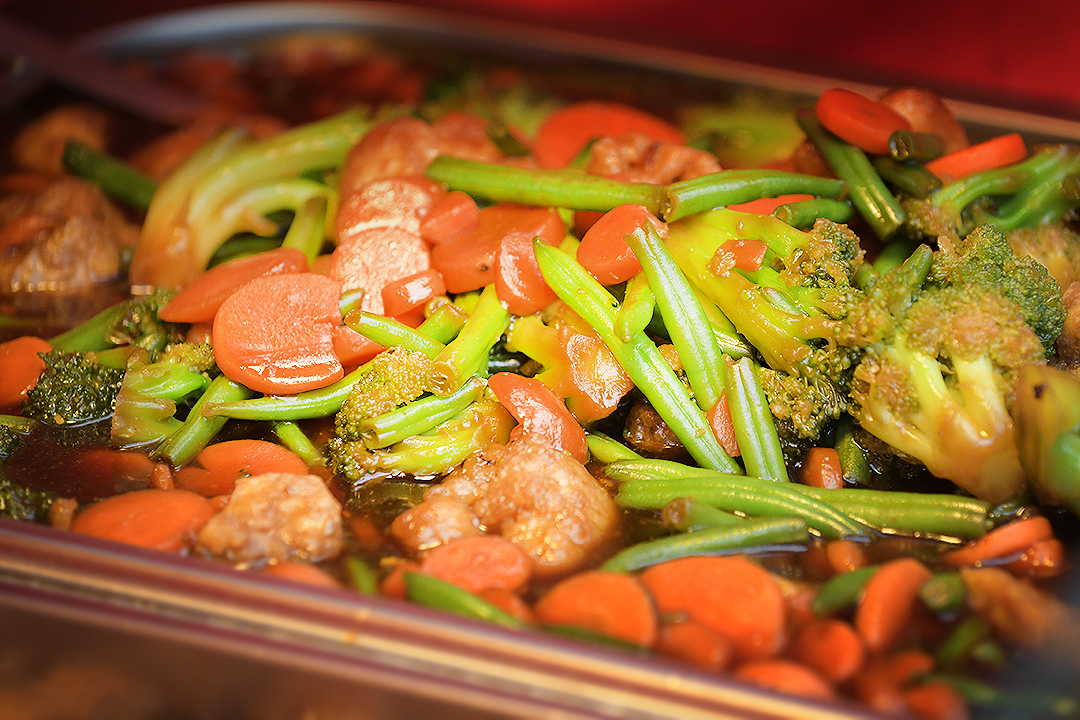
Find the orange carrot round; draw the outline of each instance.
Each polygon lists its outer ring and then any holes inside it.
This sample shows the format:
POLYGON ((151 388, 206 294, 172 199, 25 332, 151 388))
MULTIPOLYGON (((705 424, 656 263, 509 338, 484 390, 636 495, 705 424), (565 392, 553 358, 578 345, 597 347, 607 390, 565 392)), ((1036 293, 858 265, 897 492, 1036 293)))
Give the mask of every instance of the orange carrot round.
POLYGON ((145 489, 112 496, 89 506, 77 513, 71 527, 73 532, 154 550, 176 552, 190 546, 191 539, 216 512, 212 503, 200 495, 184 490, 145 489))
POLYGON ((539 268, 533 245, 533 239, 519 234, 514 234, 504 238, 499 245, 494 261, 494 282, 497 295, 511 313, 521 316, 530 315, 539 311, 558 299, 556 294, 547 284, 539 268))
POLYGON ((781 659, 765 659, 746 662, 738 666, 733 673, 736 678, 779 693, 817 700, 830 700, 835 698, 833 690, 826 681, 809 668, 793 661, 781 659))
POLYGON ((746 660, 770 657, 778 653, 786 640, 786 608, 782 594, 775 580, 762 567, 743 557, 694 556, 673 560, 653 566, 642 572, 641 579, 653 596, 660 614, 684 613, 689 617, 705 624, 732 640, 739 658, 746 660))
POLYGON ((339 589, 343 587, 340 581, 328 572, 311 563, 292 560, 287 560, 269 565, 261 570, 263 574, 319 587, 339 589))
POLYGON ((543 624, 576 627, 643 647, 651 647, 655 641, 658 628, 656 611, 651 598, 639 581, 631 575, 595 570, 579 573, 561 581, 544 594, 535 604, 533 610, 538 622, 543 624))
POLYGON ((904 692, 903 697, 908 708, 915 716, 924 720, 966 720, 968 716, 967 704, 961 695, 950 685, 943 681, 932 681, 912 688, 904 692))
POLYGON ((675 127, 654 115, 620 103, 597 101, 587 101, 570 105, 550 113, 538 129, 532 148, 533 154, 542 168, 555 168, 567 166, 591 140, 603 137, 615 137, 626 132, 634 131, 642 133, 654 140, 661 140, 681 144, 685 142, 683 134, 675 127))
POLYGON ((35 336, 22 336, 0 344, 0 412, 19 413, 29 390, 34 387, 45 365, 38 353, 48 353, 52 348, 48 342, 35 336))
POLYGON ((421 571, 473 593, 489 588, 498 588, 517 592, 524 587, 531 574, 531 563, 529 558, 517 545, 496 535, 476 535, 456 539, 435 547, 425 556, 420 565, 421 571))
POLYGON ((710 670, 720 670, 729 667, 734 657, 734 649, 731 640, 702 623, 690 619, 661 623, 654 651, 658 654, 686 661, 710 670))
POLYGON ((940 178, 945 184, 977 172, 1002 167, 1022 161, 1027 157, 1028 153, 1025 142, 1019 133, 1008 133, 945 155, 925 163, 925 167, 940 178))
POLYGON ((415 572, 419 571, 419 563, 408 561, 401 561, 396 564, 379 583, 379 594, 398 599, 405 599, 407 596, 407 589, 404 576, 408 572, 415 572))
POLYGON ((847 142, 869 153, 884 154, 889 153, 889 138, 896 130, 911 130, 910 123, 901 115, 885 104, 850 90, 842 88, 831 88, 822 93, 815 106, 815 114, 824 127, 847 142))
POLYGON ((873 653, 881 653, 890 649, 898 641, 914 610, 919 590, 932 576, 932 572, 919 561, 913 558, 901 558, 883 563, 865 586, 862 599, 856 609, 854 623, 868 650, 873 653))
POLYGON ((294 248, 278 248, 272 250, 233 260, 211 268, 174 296, 159 312, 161 319, 171 322, 194 323, 211 323, 217 311, 223 302, 240 287, 256 278, 270 275, 308 272, 308 262, 303 252, 294 248))
POLYGON ((829 568, 834 574, 842 574, 856 570, 866 565, 866 554, 862 545, 851 540, 844 539, 831 541, 825 545, 825 553, 829 568))
POLYGON ((856 675, 862 667, 865 657, 865 653, 862 641, 851 625, 841 620, 833 618, 821 618, 806 625, 797 633, 790 649, 791 657, 810 668, 834 685, 842 684, 856 675))
POLYGON ((530 625, 535 624, 535 616, 532 610, 519 594, 503 588, 486 588, 476 593, 479 597, 510 615, 523 623, 530 625))
POLYGON ((385 314, 382 291, 386 285, 429 269, 431 265, 431 255, 427 245, 418 235, 396 226, 379 226, 368 228, 350 236, 339 244, 332 254, 327 274, 340 283, 342 292, 353 290, 364 290, 361 309, 378 314, 385 314))
POLYGON ((480 211, 474 200, 464 191, 451 191, 441 198, 420 222, 420 237, 431 246, 454 239, 475 227, 479 223, 480 211))
POLYGON ((608 211, 593 224, 584 235, 576 251, 576 260, 605 286, 627 281, 642 270, 641 265, 625 240, 625 236, 641 227, 647 221, 652 223, 661 237, 667 238, 667 224, 655 217, 645 206, 625 204, 608 211))
POLYGON ((997 528, 962 548, 949 552, 943 556, 943 561, 953 567, 971 566, 1021 553, 1037 542, 1053 538, 1052 529, 1048 519, 1042 516, 1036 516, 1010 522, 997 528))
POLYGON ((366 230, 379 227, 395 227, 415 235, 419 235, 421 222, 433 208, 446 192, 441 185, 422 176, 392 176, 373 180, 344 195, 335 219, 335 227, 339 243, 347 243, 366 230))
POLYGON ((513 432, 529 434, 535 433, 547 439, 553 446, 566 452, 583 464, 589 458, 585 432, 564 404, 542 381, 509 372, 499 372, 488 379, 489 387, 499 401, 520 424, 513 432))
POLYGON ((390 317, 401 316, 423 306, 432 299, 446 293, 445 281, 441 273, 432 267, 390 282, 383 287, 382 292, 384 313, 390 317))
POLYGON ((1035 542, 1021 554, 1019 558, 1005 564, 1004 567, 1016 575, 1035 579, 1044 579, 1060 575, 1066 567, 1065 549, 1061 541, 1055 538, 1050 538, 1035 542))
POLYGON ((343 368, 333 350, 332 331, 342 321, 338 303, 342 287, 332 279, 311 272, 261 277, 251 281, 232 294, 219 309, 213 324, 214 353, 218 366, 227 377, 256 391, 268 394, 292 394, 324 386, 343 377, 343 368))
POLYGON ((812 447, 807 452, 803 467, 803 483, 809 486, 826 489, 840 489, 844 485, 843 472, 838 452, 834 448, 826 447, 812 447))
POLYGON ((175 477, 176 486, 208 497, 231 493, 236 480, 241 477, 271 473, 306 474, 309 468, 301 458, 282 446, 268 441, 252 439, 238 439, 211 444, 202 450, 191 464, 178 470, 175 477))

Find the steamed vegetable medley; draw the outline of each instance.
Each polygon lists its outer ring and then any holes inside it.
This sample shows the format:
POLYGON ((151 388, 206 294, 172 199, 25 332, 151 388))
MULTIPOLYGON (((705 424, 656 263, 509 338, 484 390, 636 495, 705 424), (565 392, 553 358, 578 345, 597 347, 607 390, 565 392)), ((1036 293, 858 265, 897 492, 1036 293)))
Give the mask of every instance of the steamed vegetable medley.
POLYGON ((1015 133, 972 143, 945 103, 931 92, 906 87, 873 99, 836 87, 794 114, 737 105, 686 105, 664 117, 619 101, 569 99, 502 68, 432 78, 396 57, 367 51, 334 70, 339 92, 303 95, 311 122, 272 116, 253 105, 259 85, 219 58, 187 57, 175 72, 215 100, 214 111, 130 154, 107 146, 102 110, 64 106, 21 129, 0 203, 8 340, 0 349, 3 514, 105 539, 365 593, 401 597, 515 628, 552 630, 680 660, 775 690, 820 699, 851 698, 887 715, 953 719, 1014 704, 1056 716, 1076 712, 1072 699, 1001 688, 1012 659, 1043 651, 1076 673, 1077 611, 1056 594, 1080 508, 1079 237, 1071 225, 1080 201, 1080 148, 1066 144, 1030 147, 1015 133), (27 334, 32 323, 75 327, 27 334), (127 299, 102 302, 119 284, 127 299), (732 137, 754 140, 733 153, 732 137))

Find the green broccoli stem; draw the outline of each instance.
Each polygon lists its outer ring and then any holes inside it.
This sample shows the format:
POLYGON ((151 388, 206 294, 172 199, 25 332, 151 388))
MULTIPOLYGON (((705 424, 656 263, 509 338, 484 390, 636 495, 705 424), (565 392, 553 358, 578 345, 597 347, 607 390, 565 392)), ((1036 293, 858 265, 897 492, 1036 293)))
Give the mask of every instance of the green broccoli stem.
POLYGON ((478 620, 489 622, 512 629, 525 629, 524 623, 473 593, 432 576, 414 572, 404 572, 407 599, 430 608, 478 620))
POLYGON ((481 293, 477 304, 461 331, 432 361, 432 381, 437 394, 448 395, 460 389, 470 377, 478 373, 486 374, 488 353, 510 326, 511 315, 498 298, 494 285, 488 285, 481 293))
POLYGON ((0 427, 5 427, 19 434, 29 434, 38 423, 38 421, 28 417, 0 414, 0 427))
POLYGON ((819 150, 838 177, 846 182, 851 201, 878 237, 885 241, 906 222, 906 214, 894 196, 888 190, 863 151, 837 137, 821 126, 812 109, 804 108, 796 112, 796 120, 811 141, 819 150))
POLYGON ((739 449, 747 475, 763 479, 784 482, 789 482, 780 439, 768 401, 761 384, 757 367, 749 357, 734 361, 724 358, 728 379, 726 396, 739 449))
POLYGON ((623 342, 627 342, 636 333, 645 331, 652 320, 656 305, 655 298, 645 273, 639 273, 627 281, 623 301, 616 313, 615 322, 615 330, 617 335, 623 342))
POLYGON ((302 459, 310 467, 321 466, 325 465, 325 460, 322 454, 301 427, 295 421, 274 421, 270 423, 272 432, 281 441, 282 445, 302 459))
POLYGON ((663 219, 670 222, 704 211, 768 197, 775 197, 787 194, 807 194, 835 199, 843 198, 849 192, 846 183, 842 180, 775 170, 726 170, 669 185, 666 189, 666 202, 660 213, 663 219))
POLYGON ((896 130, 890 135, 888 143, 890 159, 900 162, 912 160, 922 162, 932 160, 944 154, 945 147, 943 138, 938 133, 921 132, 910 130, 896 130))
POLYGON ((715 555, 735 553, 744 553, 751 548, 784 545, 807 545, 811 538, 806 521, 798 517, 771 517, 754 519, 737 524, 719 527, 711 527, 640 543, 626 548, 604 562, 599 569, 612 572, 631 572, 667 561, 695 555, 715 555))
POLYGON ((214 379, 189 412, 188 416, 181 426, 159 446, 152 451, 151 457, 166 459, 175 467, 183 466, 192 460, 221 430, 227 421, 225 416, 208 416, 202 411, 207 407, 216 404, 240 401, 253 396, 254 392, 240 384, 230 380, 223 374, 214 379))
POLYGON ((62 160, 64 167, 77 176, 91 181, 99 186, 104 194, 122 203, 135 210, 145 213, 157 188, 157 183, 149 177, 139 172, 119 159, 98 151, 76 140, 68 139, 63 147, 62 160))
POLYGON ((265 237, 247 233, 241 233, 226 240, 213 254, 208 262, 207 267, 211 268, 232 260, 257 254, 281 247, 282 238, 274 237, 265 237))
POLYGON ((101 311, 83 323, 48 340, 53 348, 69 352, 88 352, 104 350, 114 347, 114 343, 109 340, 109 334, 114 324, 124 316, 127 310, 126 301, 122 301, 101 311))
POLYGON ((772 212, 772 216, 798 229, 807 230, 813 227, 818 219, 827 219, 840 224, 846 224, 854 218, 855 212, 854 205, 848 200, 838 200, 827 198, 814 198, 780 205, 772 212))
MULTIPOLYGON (((441 426, 433 433, 410 436, 384 450, 369 451, 378 457, 378 470, 410 474, 417 476, 444 474, 462 462, 470 455, 494 442, 506 442, 506 435, 509 431, 509 421, 500 424, 500 420, 491 416, 484 417, 485 413, 474 405, 441 426)), ((492 402, 493 410, 509 418, 509 414, 498 403, 492 402)))
POLYGON ((726 527, 745 523, 749 520, 743 516, 728 512, 688 497, 682 497, 674 499, 665 505, 661 512, 661 516, 665 524, 683 532, 694 531, 710 527, 726 527))
MULTIPOLYGON (((965 538, 980 538, 989 528, 990 502, 957 495, 873 490, 857 488, 819 489, 795 483, 779 484, 756 480, 765 491, 794 492, 806 498, 823 501, 844 515, 879 530, 928 533, 965 538)), ((621 481, 639 480, 642 493, 646 492, 649 481, 660 483, 679 482, 684 484, 665 488, 662 483, 655 486, 653 494, 645 495, 653 504, 664 500, 663 490, 671 495, 666 500, 681 496, 692 496, 703 502, 709 502, 703 494, 732 481, 733 477, 674 462, 659 460, 621 461, 607 465, 606 474, 613 479, 621 481)))
POLYGON ((941 179, 925 168, 922 164, 915 162, 900 162, 890 157, 880 156, 873 160, 873 166, 883 180, 899 190, 919 199, 925 199, 938 190, 943 186, 941 179))
POLYGON ((872 266, 878 275, 884 275, 896 268, 902 266, 920 246, 926 247, 918 239, 896 238, 885 246, 873 261, 872 266))
POLYGON ((445 348, 444 344, 434 340, 423 332, 412 328, 392 318, 359 310, 352 310, 343 318, 344 324, 360 334, 384 347, 402 347, 411 351, 421 352, 434 360, 445 348))
POLYGON ((1080 152, 1073 146, 1058 146, 1040 150, 1036 155, 1044 153, 1055 158, 1056 162, 1044 172, 1039 173, 1035 181, 1024 186, 1011 198, 1001 205, 996 215, 986 215, 979 217, 980 223, 993 224, 1003 233, 1024 226, 1032 226, 1059 221, 1080 204, 1080 199, 1076 198, 1065 182, 1067 178, 1072 177, 1080 170, 1080 152))
POLYGON ((664 187, 656 185, 618 181, 570 169, 534 170, 439 156, 428 167, 424 174, 433 180, 444 183, 452 190, 461 190, 471 195, 498 202, 510 202, 529 205, 562 207, 577 210, 607 211, 624 204, 643 205, 656 215, 660 214, 664 196, 664 187))
POLYGON ((640 455, 630 448, 606 435, 595 431, 591 431, 585 436, 591 459, 604 463, 609 463, 618 460, 643 459, 640 455))
POLYGON ((449 396, 427 395, 381 415, 363 420, 359 424, 362 441, 370 449, 385 448, 409 437, 427 432, 460 414, 483 394, 486 388, 486 381, 475 377, 469 379, 460 389, 449 396))
POLYGON ((329 204, 327 195, 314 195, 306 200, 297 208, 292 221, 281 245, 283 247, 299 249, 307 258, 310 264, 321 254, 326 234, 326 226, 329 215, 328 210, 329 204))
POLYGON ((569 255, 534 239, 534 249, 543 277, 559 298, 565 302, 593 328, 638 389, 643 393, 693 458, 703 466, 728 472, 739 472, 737 464, 726 455, 713 434, 704 414, 692 400, 676 374, 663 358, 656 346, 644 333, 638 333, 627 342, 620 340, 613 329, 618 303, 600 283, 569 255))
MULTIPOLYGON (((725 393, 724 360, 709 320, 691 289, 690 284, 667 251, 661 238, 651 223, 647 222, 624 238, 641 264, 673 345, 677 351, 696 402, 702 411, 709 412, 725 393)), ((626 343, 626 338, 619 334, 621 340, 626 343)))

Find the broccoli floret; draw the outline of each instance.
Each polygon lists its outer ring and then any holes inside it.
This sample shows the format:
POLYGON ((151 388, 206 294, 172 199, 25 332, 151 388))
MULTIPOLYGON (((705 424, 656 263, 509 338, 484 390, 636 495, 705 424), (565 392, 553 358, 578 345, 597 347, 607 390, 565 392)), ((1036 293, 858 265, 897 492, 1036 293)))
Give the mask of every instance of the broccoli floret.
POLYGON ((1044 346, 1051 347, 1061 332, 1066 314, 1061 288, 1043 265, 1029 257, 1017 257, 1004 235, 992 226, 981 226, 962 240, 954 242, 944 238, 939 239, 939 249, 935 256, 929 281, 940 284, 978 286, 999 291, 1006 297, 1018 304, 1026 321, 1036 332, 1044 346))
POLYGON ((980 225, 995 224, 1002 232, 1029 225, 1058 221, 1070 214, 1080 201, 1071 193, 1063 190, 1064 181, 1080 169, 1080 149, 1068 143, 1041 147, 1028 158, 1016 164, 980 172, 961 178, 937 190, 926 199, 908 199, 902 204, 908 218, 907 230, 917 236, 941 236, 962 237, 980 225))
POLYGON ((45 366, 35 386, 29 390, 23 408, 24 415, 44 423, 60 443, 67 446, 79 446, 105 443, 108 439, 108 421, 113 413, 116 399, 124 373, 124 368, 101 364, 96 353, 67 352, 55 349, 41 355, 45 366))
POLYGON ((106 330, 106 340, 114 345, 141 347, 155 355, 170 345, 183 341, 187 325, 167 322, 160 319, 159 312, 175 295, 175 291, 159 288, 144 295, 136 295, 125 301, 123 312, 106 330))
MULTIPOLYGON (((56 496, 55 493, 27 488, 11 481, 0 472, 0 517, 28 521, 43 521, 47 519, 49 509, 56 496)), ((33 420, 15 416, 0 416, 0 469, 16 453, 23 447, 26 435, 35 424, 33 420)))
POLYGON ((150 362, 147 355, 133 359, 129 364, 116 398, 110 437, 113 445, 126 447, 156 444, 169 437, 183 425, 177 411, 192 405, 208 387, 217 370, 211 346, 207 344, 181 343, 168 347, 157 362, 150 362))
POLYGON ((355 384, 336 416, 335 423, 337 435, 347 441, 360 440, 362 434, 359 426, 363 421, 385 413, 430 391, 432 387, 431 370, 431 360, 425 354, 400 348, 391 348, 374 358, 355 384))
POLYGON ((1061 289, 1065 290, 1080 277, 1080 235, 1062 222, 1054 222, 1019 228, 1004 234, 1017 257, 1030 257, 1046 267, 1051 277, 1058 282, 1061 289))

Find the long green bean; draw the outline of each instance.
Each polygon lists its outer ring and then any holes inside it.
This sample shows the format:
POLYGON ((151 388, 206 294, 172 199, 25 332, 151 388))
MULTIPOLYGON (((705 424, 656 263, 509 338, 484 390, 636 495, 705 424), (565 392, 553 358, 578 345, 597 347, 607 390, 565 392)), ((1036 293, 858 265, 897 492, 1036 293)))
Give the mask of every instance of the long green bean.
POLYGON ((644 333, 638 333, 628 342, 621 341, 615 334, 614 321, 618 303, 613 296, 571 257, 557 249, 534 240, 534 248, 541 271, 546 281, 559 297, 593 327, 637 388, 645 395, 695 460, 703 466, 728 472, 739 472, 738 466, 721 448, 702 413, 654 344, 644 333))
POLYGON ((488 285, 481 293, 476 307, 466 321, 461 331, 433 360, 432 375, 435 389, 438 394, 448 395, 456 391, 473 375, 479 372, 486 373, 486 365, 489 352, 509 326, 511 317, 509 312, 497 297, 494 285, 488 285))
POLYGON ((639 273, 626 282, 626 288, 623 301, 616 312, 615 321, 615 331, 620 340, 627 342, 634 335, 645 330, 652 320, 655 308, 655 298, 645 273, 639 273))
POLYGON ((661 512, 661 517, 666 525, 683 532, 698 530, 710 527, 726 527, 747 522, 747 518, 700 502, 692 498, 681 497, 674 499, 665 505, 661 512))
POLYGON ((849 189, 843 180, 774 170, 726 170, 666 186, 666 203, 659 214, 665 221, 670 222, 703 211, 758 199, 764 197, 775 197, 787 194, 807 194, 836 199, 843 198, 849 189))
POLYGON ((586 436, 587 445, 592 458, 604 463, 609 463, 618 460, 641 459, 640 455, 625 445, 599 432, 591 431, 586 436))
POLYGON ((384 448, 408 438, 428 431, 458 415, 483 394, 487 384, 480 378, 471 378, 457 391, 449 396, 427 395, 381 415, 361 421, 359 425, 362 439, 365 445, 372 449, 384 448))
POLYGON ((694 555, 714 555, 745 551, 754 547, 797 544, 801 545, 809 542, 810 536, 806 521, 797 517, 774 517, 765 519, 756 519, 737 524, 720 527, 712 527, 665 537, 631 546, 613 556, 601 565, 602 570, 614 572, 630 572, 673 559, 694 555))
POLYGON ((293 421, 275 421, 271 423, 272 431, 285 447, 298 456, 310 467, 324 465, 326 461, 319 450, 299 425, 293 421))
POLYGON ((855 215, 854 207, 849 200, 838 200, 827 198, 815 198, 780 205, 772 212, 773 216, 798 229, 809 229, 813 227, 817 220, 823 218, 838 223, 849 223, 855 215))
POLYGON ((145 213, 157 188, 157 183, 151 178, 139 172, 123 161, 94 149, 76 140, 68 139, 63 148, 62 159, 64 166, 74 174, 91 181, 99 186, 104 194, 134 209, 145 213))
POLYGON ((726 397, 736 437, 747 475, 769 480, 785 482, 789 481, 779 436, 772 413, 760 381, 756 365, 749 357, 737 361, 723 360, 727 368, 728 383, 726 390, 726 397))
POLYGON ((471 618, 490 622, 513 629, 520 629, 525 626, 521 621, 475 594, 429 575, 413 572, 404 572, 404 580, 408 599, 431 608, 471 618))
POLYGON ((204 408, 213 404, 239 401, 251 397, 255 392, 221 375, 212 381, 207 389, 195 403, 181 427, 151 453, 153 457, 164 458, 177 468, 191 461, 220 431, 228 419, 223 416, 208 416, 203 413, 204 408))
POLYGON ((833 614, 853 604, 867 583, 878 570, 878 565, 869 565, 849 572, 833 576, 820 587, 811 603, 811 609, 817 616, 824 616, 833 614))
POLYGON ((421 330, 412 328, 392 318, 360 310, 352 310, 343 319, 343 323, 360 334, 384 347, 400 347, 413 351, 423 353, 433 360, 446 348, 444 344, 433 339, 421 330))

